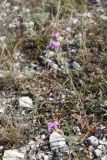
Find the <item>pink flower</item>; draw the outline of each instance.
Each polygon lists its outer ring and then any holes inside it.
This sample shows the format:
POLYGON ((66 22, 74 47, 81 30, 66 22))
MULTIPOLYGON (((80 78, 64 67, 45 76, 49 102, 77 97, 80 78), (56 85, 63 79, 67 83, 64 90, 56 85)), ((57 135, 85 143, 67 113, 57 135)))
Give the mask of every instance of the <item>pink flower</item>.
POLYGON ((58 121, 53 121, 55 122, 49 122, 48 125, 48 132, 51 132, 53 128, 55 128, 60 125, 58 121))
POLYGON ((60 36, 60 33, 58 32, 53 34, 50 36, 54 39, 60 36))
POLYGON ((53 42, 47 46, 46 45, 46 49, 51 49, 49 48, 53 49, 58 48, 60 46, 60 42, 53 42))

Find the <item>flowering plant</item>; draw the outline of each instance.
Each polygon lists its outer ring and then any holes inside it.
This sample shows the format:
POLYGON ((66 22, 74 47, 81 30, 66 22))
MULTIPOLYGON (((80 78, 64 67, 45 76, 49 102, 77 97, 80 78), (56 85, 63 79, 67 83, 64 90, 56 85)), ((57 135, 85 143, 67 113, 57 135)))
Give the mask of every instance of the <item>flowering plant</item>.
POLYGON ((59 47, 60 46, 60 42, 54 42, 50 43, 50 44, 46 46, 46 49, 55 49, 59 47))
POLYGON ((51 38, 55 39, 56 38, 60 36, 60 33, 58 31, 57 33, 53 33, 51 36, 51 38))
POLYGON ((60 125, 58 121, 53 121, 55 122, 49 122, 48 125, 48 132, 51 132, 53 128, 55 128, 60 125))
POLYGON ((53 33, 51 36, 51 42, 46 46, 46 50, 51 49, 56 49, 60 47, 60 43, 57 39, 59 36, 60 38, 60 33, 58 31, 57 33, 53 33), (55 39, 56 39, 56 40, 55 41, 55 39))

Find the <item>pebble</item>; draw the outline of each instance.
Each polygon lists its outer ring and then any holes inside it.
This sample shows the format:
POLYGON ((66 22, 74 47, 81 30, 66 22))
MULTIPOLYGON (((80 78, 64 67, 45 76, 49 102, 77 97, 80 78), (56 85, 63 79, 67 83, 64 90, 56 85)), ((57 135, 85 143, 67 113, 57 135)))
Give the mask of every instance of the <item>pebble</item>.
POLYGON ((104 145, 99 145, 97 148, 103 151, 107 148, 104 147, 104 145))
POLYGON ((6 40, 6 36, 1 36, 0 38, 0 42, 3 42, 3 44, 6 40))
POLYGON ((107 107, 107 100, 105 100, 103 106, 106 107, 107 107))
POLYGON ((92 152, 94 151, 94 147, 93 146, 89 146, 89 151, 92 152))
POLYGON ((94 136, 90 136, 90 138, 89 136, 87 140, 91 143, 90 144, 93 146, 98 146, 99 142, 97 138, 94 136))
POLYGON ((66 142, 64 137, 65 136, 55 131, 50 135, 49 141, 51 149, 55 151, 56 150, 60 150, 61 152, 68 153, 69 151, 67 144, 66 146, 66 142))
POLYGON ((80 128, 78 126, 74 126, 73 129, 73 130, 75 133, 80 132, 80 128))
POLYGON ((72 54, 73 53, 76 53, 77 51, 77 49, 71 49, 72 54))
POLYGON ((99 140, 99 144, 104 145, 106 145, 107 147, 107 141, 103 140, 99 140))
POLYGON ((73 61, 71 65, 72 65, 73 69, 78 70, 78 71, 82 70, 82 68, 78 62, 74 61, 73 61))
POLYGON ((102 14, 104 13, 104 11, 103 7, 99 7, 95 10, 99 13, 102 14))
POLYGON ((23 160, 25 156, 26 152, 26 151, 21 149, 21 152, 20 149, 15 149, 13 150, 5 150, 3 157, 3 160, 23 160))
POLYGON ((99 129, 94 135, 97 139, 102 140, 104 136, 104 134, 103 134, 101 129, 99 129))
POLYGON ((16 11, 20 8, 18 6, 14 6, 14 11, 16 11))
POLYGON ((57 64, 53 64, 52 67, 53 69, 58 70, 58 68, 59 68, 57 64))
POLYGON ((53 67, 52 66, 54 63, 51 59, 47 59, 46 62, 47 62, 49 67, 53 67))
POLYGON ((97 5, 101 6, 101 0, 96 0, 97 5))
POLYGON ((41 155, 41 159, 42 158, 45 160, 49 160, 49 156, 43 153, 39 154, 41 155))
POLYGON ((103 145, 99 145, 97 148, 97 150, 96 148, 94 152, 97 157, 101 157, 103 153, 104 155, 106 153, 106 149, 103 145))
POLYGON ((67 27, 66 30, 66 31, 70 33, 71 31, 72 33, 72 31, 71 27, 67 27))
POLYGON ((70 22, 74 25, 75 25, 80 21, 76 18, 72 18, 72 22, 70 22))
POLYGON ((0 97, 0 113, 4 114, 6 112, 7 106, 7 104, 8 106, 11 102, 10 98, 6 98, 0 97))
POLYGON ((0 106, 0 113, 3 113, 1 114, 5 113, 5 107, 0 106))
POLYGON ((93 153, 91 152, 89 152, 89 158, 92 159, 93 159, 93 153))
POLYGON ((35 146, 35 141, 34 140, 30 140, 27 146, 28 148, 29 150, 29 148, 33 149, 35 146))
POLYGON ((10 23, 9 26, 10 29, 16 28, 16 25, 12 23, 10 23))
POLYGON ((94 152, 97 157, 101 157, 103 152, 102 150, 98 149, 97 148, 94 152))
POLYGON ((84 85, 84 81, 81 79, 79 79, 79 83, 82 85, 84 85))
POLYGON ((102 15, 100 16, 102 20, 107 20, 107 16, 102 15))
POLYGON ((20 97, 19 100, 19 106, 21 107, 32 108, 33 102, 31 98, 27 96, 22 96, 24 97, 20 97))
POLYGON ((57 71, 57 70, 61 70, 60 69, 56 63, 50 59, 47 59, 46 62, 48 63, 48 67, 50 67, 57 71))
POLYGON ((43 140, 47 137, 45 135, 41 135, 41 137, 43 140))
POLYGON ((82 17, 86 17, 91 18, 92 14, 91 16, 91 13, 83 13, 79 15, 82 17))
POLYGON ((4 146, 1 145, 0 147, 0 151, 3 150, 4 146))
POLYGON ((103 155, 105 156, 101 157, 101 160, 107 160, 107 155, 103 155))
POLYGON ((55 52, 51 51, 50 50, 47 54, 47 57, 50 58, 54 57, 55 56, 55 52))
POLYGON ((29 66, 31 68, 36 69, 40 66, 37 64, 31 63, 29 66))
POLYGON ((64 103, 66 98, 66 95, 63 94, 61 98, 62 99, 61 102, 64 103))
POLYGON ((22 82, 26 80, 26 76, 25 76, 22 74, 17 75, 17 77, 14 73, 13 75, 14 77, 17 82, 22 82))
MULTIPOLYGON (((14 53, 13 57, 15 60, 19 60, 21 58, 21 54, 20 51, 18 51, 14 53)), ((17 62, 16 64, 15 62, 15 67, 18 67, 19 66, 19 62, 17 62)))

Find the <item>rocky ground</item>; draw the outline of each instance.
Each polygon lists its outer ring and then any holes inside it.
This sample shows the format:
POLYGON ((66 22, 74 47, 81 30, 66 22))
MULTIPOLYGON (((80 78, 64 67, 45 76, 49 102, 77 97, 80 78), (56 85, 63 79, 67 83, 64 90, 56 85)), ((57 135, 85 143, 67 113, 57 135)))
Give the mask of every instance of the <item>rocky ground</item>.
POLYGON ((78 1, 75 3, 71 0, 63 1, 63 3, 59 1, 45 1, 30 0, 29 2, 17 0, 6 0, 0 2, 0 78, 0 160, 48 160, 86 160, 90 159, 103 160, 107 160, 107 74, 107 20, 106 1, 95 0, 86 2, 82 1, 78 1))

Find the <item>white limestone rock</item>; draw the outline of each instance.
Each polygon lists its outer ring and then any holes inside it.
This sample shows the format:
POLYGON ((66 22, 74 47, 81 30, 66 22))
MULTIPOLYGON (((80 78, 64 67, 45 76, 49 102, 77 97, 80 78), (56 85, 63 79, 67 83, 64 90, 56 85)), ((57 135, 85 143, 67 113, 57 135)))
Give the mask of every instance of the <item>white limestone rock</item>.
POLYGON ((28 151, 30 148, 33 149, 34 149, 36 144, 35 145, 35 141, 31 140, 30 140, 27 146, 28 151))
POLYGON ((99 142, 97 138, 95 136, 92 136, 88 137, 88 139, 92 146, 98 146, 99 142))
POLYGON ((49 156, 43 153, 40 153, 39 156, 39 158, 46 160, 49 160, 49 156))
POLYGON ((22 148, 20 149, 6 150, 5 151, 3 156, 3 160, 24 160, 25 154, 26 154, 26 150, 25 149, 23 150, 22 148))
POLYGON ((97 157, 101 157, 103 152, 103 151, 97 148, 94 152, 97 157))
POLYGON ((106 149, 103 145, 99 145, 97 148, 97 150, 96 148, 94 152, 97 157, 100 157, 106 153, 106 149))
POLYGON ((105 156, 101 157, 101 160, 107 160, 107 155, 103 155, 105 156))
POLYGON ((107 146, 107 141, 103 140, 99 140, 99 144, 107 146))
POLYGON ((24 97, 20 97, 19 100, 19 106, 22 107, 28 108, 32 108, 33 102, 31 98, 27 96, 22 96, 24 97))
POLYGON ((65 136, 55 131, 50 135, 49 143, 50 142, 51 149, 54 150, 58 150, 58 149, 63 153, 64 152, 68 153, 69 151, 67 144, 66 146, 66 142, 64 137, 65 136))

